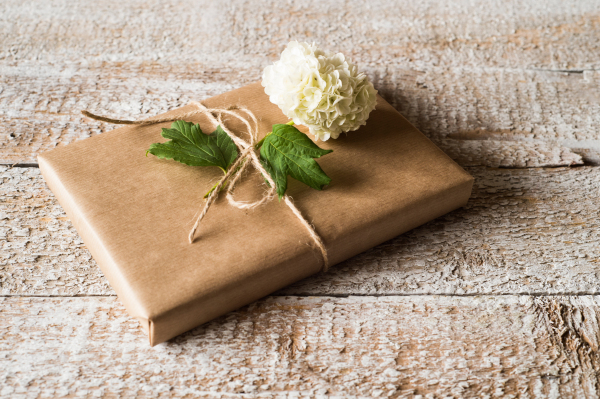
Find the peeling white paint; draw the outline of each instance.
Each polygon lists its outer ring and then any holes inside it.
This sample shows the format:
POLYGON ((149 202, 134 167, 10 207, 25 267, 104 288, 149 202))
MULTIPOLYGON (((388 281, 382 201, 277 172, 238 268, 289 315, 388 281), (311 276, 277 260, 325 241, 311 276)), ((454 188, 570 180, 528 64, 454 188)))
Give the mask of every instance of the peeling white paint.
MULTIPOLYGON (((324 274, 288 287, 283 293, 306 295, 368 295, 348 298, 269 298, 234 312, 156 348, 149 348, 136 322, 130 319, 114 298, 0 298, 0 397, 120 396, 157 397, 177 396, 238 397, 598 397, 598 298, 590 296, 550 297, 546 295, 598 293, 598 196, 600 177, 595 168, 532 170, 496 170, 472 166, 477 185, 468 206, 358 256, 324 274), (499 294, 485 297, 437 297, 429 294, 499 294)), ((507 1, 496 4, 486 1, 352 2, 313 0, 306 2, 248 1, 218 2, 101 0, 94 2, 57 0, 28 2, 4 0, 0 22, 0 163, 36 163, 36 154, 113 128, 80 117, 82 108, 121 117, 148 117, 258 80, 261 70, 292 39, 314 41, 352 57, 369 75, 382 95, 415 125, 462 165, 514 168, 599 164, 598 128, 600 121, 599 9, 596 0, 507 1)), ((0 168, 0 293, 4 295, 114 295, 84 245, 34 168, 0 168)))
MULTIPOLYGON (((473 195, 466 207, 422 226, 338 265, 325 274, 309 278, 283 290, 284 294, 317 295, 494 294, 558 294, 599 293, 600 227, 595 193, 600 191, 600 172, 594 167, 547 169, 503 169, 469 168, 475 179, 473 195)), ((5 232, 6 238, 0 237, 0 292, 5 295, 115 295, 94 262, 36 168, 0 168, 0 196, 0 211, 9 216, 0 221, 0 231, 5 232), (14 232, 28 228, 29 236, 19 236, 14 232)))
MULTIPOLYGON (((136 396, 143 397, 196 395, 226 397, 256 395, 262 397, 369 397, 373 395, 399 397, 484 397, 488 395, 506 397, 593 397, 597 395, 595 373, 599 364, 598 352, 587 351, 581 330, 572 323, 583 310, 598 318, 600 299, 593 296, 544 298, 505 296, 471 297, 417 296, 375 298, 371 297, 319 298, 272 297, 231 313, 157 347, 150 348, 136 322, 132 321, 115 298, 5 298, 0 301, 0 383, 4 394, 17 398, 57 396, 136 396), (533 329, 530 323, 533 317, 537 320, 533 329), (398 324, 387 323, 392 317, 398 324)), ((590 324, 586 333, 598 334, 597 324, 590 324)))

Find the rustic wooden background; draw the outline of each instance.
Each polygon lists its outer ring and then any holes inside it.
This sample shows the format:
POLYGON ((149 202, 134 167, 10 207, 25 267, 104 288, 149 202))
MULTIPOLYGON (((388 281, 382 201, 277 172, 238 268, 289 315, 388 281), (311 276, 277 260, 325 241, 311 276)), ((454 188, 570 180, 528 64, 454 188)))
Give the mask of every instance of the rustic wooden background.
POLYGON ((313 397, 317 396, 419 398, 474 397, 598 397, 600 361, 600 200, 600 0, 495 1, 475 0, 369 1, 230 1, 0 0, 0 396, 16 398, 61 397, 313 397), (334 267, 328 274, 311 278, 151 349, 137 322, 129 318, 37 170, 36 154, 114 128, 82 117, 80 109, 124 117, 148 117, 258 80, 263 69, 291 39, 314 41, 326 48, 345 52, 369 74, 380 93, 414 124, 476 177, 469 205, 334 267))

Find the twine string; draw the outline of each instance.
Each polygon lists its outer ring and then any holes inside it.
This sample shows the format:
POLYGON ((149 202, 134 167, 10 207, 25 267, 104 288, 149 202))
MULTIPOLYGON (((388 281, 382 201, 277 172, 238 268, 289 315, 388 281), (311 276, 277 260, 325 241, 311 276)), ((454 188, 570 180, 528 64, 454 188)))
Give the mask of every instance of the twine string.
MULTIPOLYGON (((197 108, 188 112, 170 117, 135 121, 109 118, 93 114, 84 110, 82 114, 92 119, 115 124, 140 125, 148 125, 186 119, 196 115, 205 115, 215 127, 219 125, 232 140, 238 149, 239 156, 220 180, 209 195, 188 236, 189 243, 193 243, 198 227, 217 197, 222 188, 227 184, 226 195, 229 204, 239 209, 253 209, 273 199, 276 194, 276 187, 275 183, 260 161, 258 151, 255 147, 258 134, 258 121, 256 117, 248 108, 233 106, 226 109, 222 108, 208 108, 200 102, 194 101, 189 104, 197 108), (250 164, 265 178, 269 186, 260 199, 253 202, 237 201, 233 195, 235 187, 250 164), (230 116, 242 122, 246 129, 249 140, 245 140, 231 131, 223 121, 223 116, 230 116)), ((285 203, 305 228, 321 254, 323 261, 322 271, 326 272, 329 267, 328 255, 322 240, 314 228, 306 219, 295 205, 289 195, 285 194, 283 198, 285 203)))

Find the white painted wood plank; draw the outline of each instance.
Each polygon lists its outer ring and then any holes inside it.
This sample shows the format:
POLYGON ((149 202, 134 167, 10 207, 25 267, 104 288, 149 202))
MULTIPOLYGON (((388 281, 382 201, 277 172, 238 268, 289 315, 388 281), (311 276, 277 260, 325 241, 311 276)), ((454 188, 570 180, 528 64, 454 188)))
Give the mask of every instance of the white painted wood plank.
POLYGON ((270 0, 232 1, 225 4, 207 1, 173 0, 134 1, 100 0, 91 4, 84 0, 53 0, 29 2, 3 1, 3 13, 0 22, 1 58, 8 62, 39 61, 52 63, 101 61, 106 62, 195 62, 220 68, 237 69, 242 62, 255 68, 274 58, 284 44, 293 39, 312 41, 349 55, 366 64, 410 63, 416 65, 559 69, 596 69, 600 66, 598 37, 600 8, 597 0, 551 0, 543 2, 510 0, 495 4, 484 0, 420 1, 345 2, 340 0, 314 0, 302 2, 281 2, 270 0))
POLYGON ((352 8, 333 0, 298 4, 238 1, 224 6, 209 3, 163 2, 159 3, 99 1, 92 8, 86 3, 56 0, 40 3, 7 2, 0 23, 0 163, 32 163, 36 153, 111 128, 81 119, 79 110, 89 108, 113 115, 131 117, 152 115, 258 80, 262 70, 291 38, 318 42, 349 55, 371 76, 380 92, 414 124, 451 153, 460 152, 458 160, 470 165, 496 165, 500 161, 486 157, 498 147, 506 154, 503 166, 556 166, 580 161, 564 147, 570 148, 594 164, 600 163, 600 143, 596 137, 599 118, 598 38, 600 7, 598 0, 537 2, 526 3, 513 1, 491 6, 487 1, 353 3, 352 8), (511 143, 451 143, 442 138, 486 139, 511 143), (568 159, 556 158, 522 159, 522 154, 564 153, 568 159))
MULTIPOLYGON (((458 140, 445 139, 437 141, 438 146, 449 156, 462 166, 482 166, 512 168, 525 168, 571 166, 580 165, 584 163, 582 156, 565 147, 541 142, 530 142, 491 140, 458 140)), ((585 157, 589 164, 590 157, 585 157)))
POLYGON ((514 297, 416 297, 321 298, 271 297, 231 313, 157 347, 150 348, 136 322, 128 317, 116 298, 0 298, 0 395, 13 398, 65 397, 194 397, 315 397, 322 394, 337 397, 521 397, 526 398, 597 397, 599 298, 590 296, 550 298, 514 297))
MULTIPOLYGON (((3 1, 0 19, 0 163, 35 163, 35 154, 112 128, 82 119, 77 112, 85 107, 117 116, 150 116, 258 80, 261 70, 291 38, 313 41, 351 56, 369 74, 384 97, 462 165, 525 168, 600 163, 598 45, 600 6, 597 0, 534 2, 441 1, 344 3, 335 0, 288 3, 268 1, 201 2, 100 0, 96 2, 53 0, 45 2, 3 1)), ((313 397, 324 393, 332 396, 451 397, 597 397, 599 298, 504 296, 483 297, 269 298, 226 316, 151 350, 135 321, 131 320, 115 298, 1 298, 0 303, 0 397, 115 396, 313 397)), ((594 168, 543 170, 501 170, 470 168, 477 180, 474 196, 468 206, 352 259, 325 274, 287 288, 283 293, 331 295, 570 293, 598 293, 598 212, 595 198, 600 190, 600 177, 594 168)), ((5 295, 109 295, 113 293, 36 169, 0 169, 0 292, 5 295)))
MULTIPOLYGON (((556 294, 599 293, 600 232, 597 196, 600 191, 600 170, 593 167, 547 169, 502 169, 468 168, 475 177, 475 188, 467 207, 449 214, 353 258, 331 269, 327 274, 312 277, 284 290, 285 294, 320 295, 456 294, 480 294, 549 293, 556 294)), ((35 168, 4 168, 0 174, 0 243, 1 247, 0 270, 1 294, 8 295, 113 295, 112 291, 74 229, 35 168)))
MULTIPOLYGON (((581 159, 571 151, 582 154, 587 162, 600 163, 600 142, 596 139, 600 118, 600 85, 580 74, 560 74, 540 71, 431 68, 423 72, 392 66, 367 69, 380 93, 410 121, 463 165, 476 165, 514 167, 535 167, 565 165, 581 163, 581 159)), ((187 63, 184 67, 129 65, 116 64, 89 66, 61 64, 42 68, 36 63, 22 63, 13 67, 3 67, 0 103, 0 162, 11 164, 19 162, 33 163, 37 153, 115 128, 83 117, 78 113, 85 108, 101 114, 127 118, 144 118, 181 106, 190 101, 209 97, 260 79, 260 69, 242 69, 243 73, 212 70, 195 73, 199 66, 187 63)))

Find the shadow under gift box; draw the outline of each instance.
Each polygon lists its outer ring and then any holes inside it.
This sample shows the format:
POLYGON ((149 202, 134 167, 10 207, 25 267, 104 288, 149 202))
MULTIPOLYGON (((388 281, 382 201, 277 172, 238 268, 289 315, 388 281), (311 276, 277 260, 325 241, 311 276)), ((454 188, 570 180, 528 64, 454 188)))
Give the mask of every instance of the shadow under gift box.
MULTIPOLYGON (((151 143, 167 141, 160 136, 162 127, 170 127, 171 122, 155 125, 124 127, 38 155, 41 172, 80 235, 130 314, 141 322, 153 346, 225 313, 247 304, 281 288, 320 271, 323 260, 305 229, 284 202, 276 199, 251 211, 237 209, 220 197, 200 224, 194 244, 189 244, 187 237, 195 216, 203 204, 203 196, 223 174, 217 167, 193 167, 145 154, 151 143)), ((377 104, 366 125, 337 139, 317 143, 321 147, 334 151, 317 160, 333 182, 321 192, 289 178, 288 192, 297 206, 323 239, 333 265, 466 204, 471 192, 473 179, 379 96, 377 104)), ((272 125, 289 121, 271 101, 257 82, 203 101, 209 107, 246 106, 259 118, 261 136, 270 131, 272 125)), ((236 188, 236 199, 256 199, 264 192, 265 186, 259 174, 253 169, 236 188)), ((204 115, 188 119, 200 124, 205 134, 215 130, 204 115)), ((176 115, 195 109, 187 105, 160 116, 176 115)), ((229 118, 228 126, 243 135, 243 125, 229 118)))

